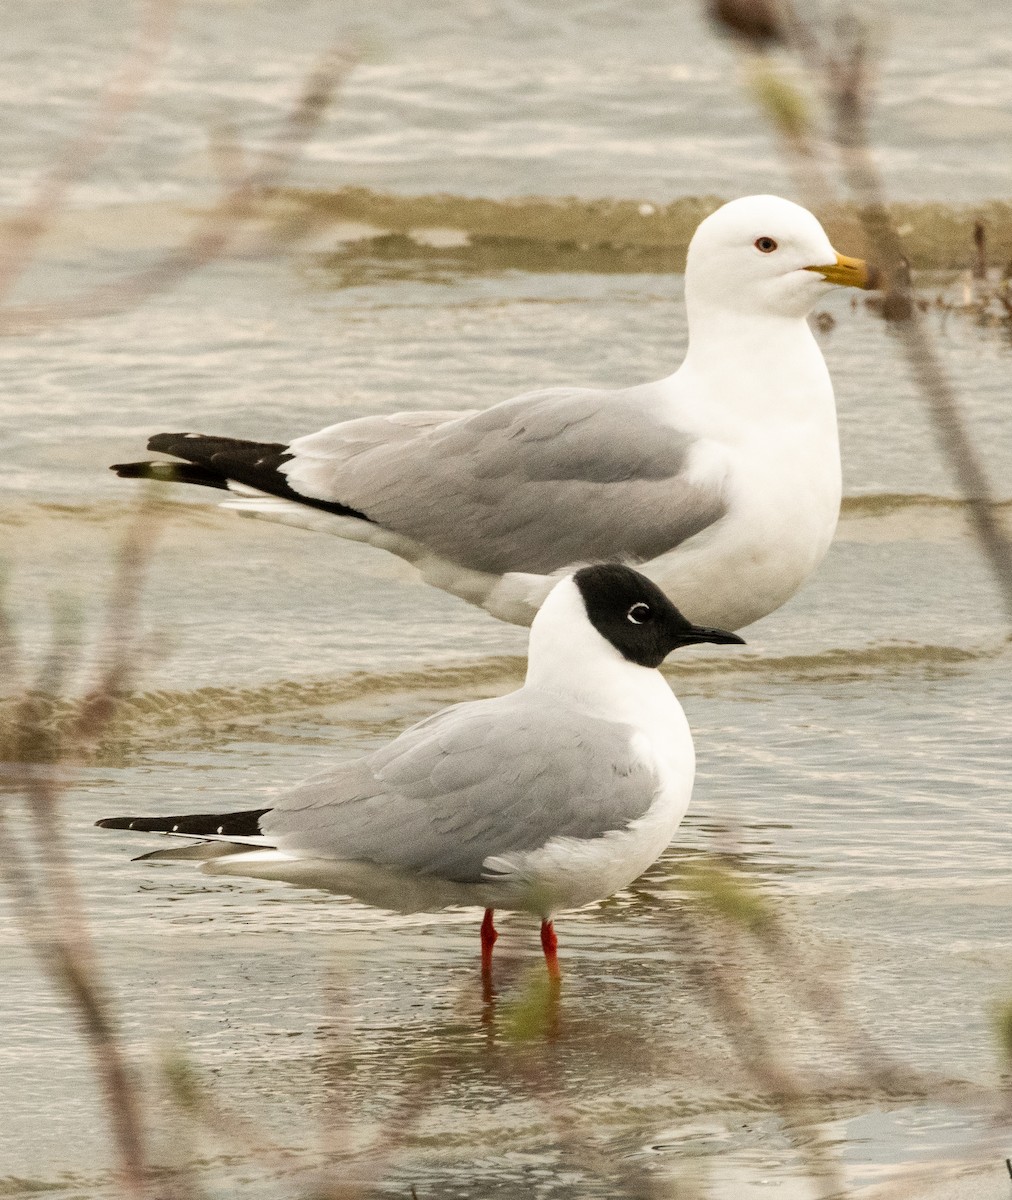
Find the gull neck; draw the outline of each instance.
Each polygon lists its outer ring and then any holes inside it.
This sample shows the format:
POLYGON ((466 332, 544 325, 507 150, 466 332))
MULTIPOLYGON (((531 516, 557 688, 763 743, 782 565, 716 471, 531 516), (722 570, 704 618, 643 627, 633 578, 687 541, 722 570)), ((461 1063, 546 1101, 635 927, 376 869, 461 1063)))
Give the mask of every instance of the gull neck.
POLYGON ((835 424, 835 404, 830 377, 821 351, 805 318, 770 314, 746 314, 703 306, 692 313, 687 351, 678 375, 691 380, 693 389, 706 404, 738 412, 742 418, 775 412, 809 420, 813 415, 835 424))
POLYGON ((561 701, 587 712, 617 720, 636 721, 643 710, 657 705, 659 699, 665 706, 676 703, 670 689, 659 672, 628 660, 593 627, 587 617, 582 598, 576 585, 570 577, 557 585, 542 606, 531 627, 525 686, 557 696, 561 701))

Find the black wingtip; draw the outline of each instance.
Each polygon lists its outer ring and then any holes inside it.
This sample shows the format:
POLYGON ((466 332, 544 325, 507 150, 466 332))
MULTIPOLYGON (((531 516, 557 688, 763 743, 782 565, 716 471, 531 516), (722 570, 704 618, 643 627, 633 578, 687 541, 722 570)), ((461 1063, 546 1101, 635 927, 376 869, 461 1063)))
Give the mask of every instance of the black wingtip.
POLYGON ((260 834, 259 818, 270 810, 264 808, 224 813, 206 813, 175 815, 164 817, 118 817, 106 818, 96 821, 96 827, 143 832, 176 833, 197 836, 209 835, 256 836, 260 834))
POLYGON ((191 484, 227 490, 228 486, 228 477, 212 468, 197 464, 161 462, 161 461, 113 464, 110 469, 120 477, 151 480, 162 482, 191 484))
POLYGON ((162 482, 183 483, 228 490, 231 482, 248 486, 264 493, 337 515, 369 521, 363 512, 342 503, 304 495, 292 488, 282 467, 293 457, 286 444, 259 442, 189 433, 158 433, 149 438, 148 450, 173 456, 183 462, 148 462, 116 464, 112 468, 120 477, 156 480, 162 482))
MULTIPOLYGON (((188 432, 168 433, 164 432, 150 436, 147 445, 147 449, 153 452, 175 454, 179 452, 174 448, 182 440, 199 438, 203 435, 198 435, 188 432)), ((184 453, 180 457, 187 457, 184 453)))
POLYGON ((150 469, 156 464, 148 462, 134 462, 130 463, 120 463, 110 465, 109 469, 117 474, 120 478, 151 478, 150 469))

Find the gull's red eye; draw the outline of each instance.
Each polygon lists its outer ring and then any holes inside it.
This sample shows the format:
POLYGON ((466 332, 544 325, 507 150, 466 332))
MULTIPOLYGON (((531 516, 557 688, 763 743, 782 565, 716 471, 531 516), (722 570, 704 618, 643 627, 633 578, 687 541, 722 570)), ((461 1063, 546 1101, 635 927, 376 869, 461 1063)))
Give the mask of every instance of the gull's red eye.
POLYGON ((766 236, 757 238, 754 244, 757 249, 764 253, 771 253, 778 248, 778 244, 773 238, 766 236))

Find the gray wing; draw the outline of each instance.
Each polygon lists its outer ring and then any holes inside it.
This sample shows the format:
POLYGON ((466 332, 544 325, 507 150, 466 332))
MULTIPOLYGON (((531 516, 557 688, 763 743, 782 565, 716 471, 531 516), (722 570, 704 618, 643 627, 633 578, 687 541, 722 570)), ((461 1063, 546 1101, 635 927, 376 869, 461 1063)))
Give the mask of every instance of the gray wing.
POLYGON ((466 567, 495 574, 518 571, 546 574, 574 563, 614 559, 643 562, 664 553, 719 519, 725 511, 722 477, 692 481, 685 470, 695 439, 661 418, 650 386, 615 392, 567 389, 536 392, 450 420, 407 414, 335 426, 290 444, 293 459, 283 467, 291 487, 313 497, 341 501, 387 529, 411 538, 466 567))
POLYGON ((483 863, 491 856, 538 849, 554 837, 595 838, 624 827, 647 811, 659 788, 655 770, 634 751, 632 728, 575 714, 521 692, 506 697, 454 706, 416 725, 379 752, 307 780, 260 820, 264 834, 276 838, 279 849, 339 860, 374 862, 466 883, 484 878, 483 863))

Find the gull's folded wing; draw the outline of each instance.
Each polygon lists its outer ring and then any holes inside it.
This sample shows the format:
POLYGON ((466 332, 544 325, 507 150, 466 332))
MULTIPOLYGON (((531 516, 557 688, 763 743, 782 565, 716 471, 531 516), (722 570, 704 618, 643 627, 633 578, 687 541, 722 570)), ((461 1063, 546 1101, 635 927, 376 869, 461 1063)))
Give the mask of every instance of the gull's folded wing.
POLYGON ((592 839, 623 828, 647 812, 657 793, 658 781, 652 764, 641 756, 631 727, 574 714, 547 700, 535 701, 527 692, 447 709, 410 729, 378 753, 318 775, 286 795, 261 821, 263 831, 283 853, 331 859, 365 861, 462 882, 478 882, 487 875, 485 860, 538 849, 557 837, 592 839))
POLYGON ((412 540, 462 567, 494 574, 518 571, 544 575, 575 563, 609 560, 645 561, 671 549, 719 519, 725 511, 720 465, 701 475, 688 471, 695 440, 663 419, 652 386, 616 392, 557 389, 522 396, 479 413, 429 423, 421 413, 341 424, 292 442, 281 470, 294 492, 359 511, 374 523, 412 540))

